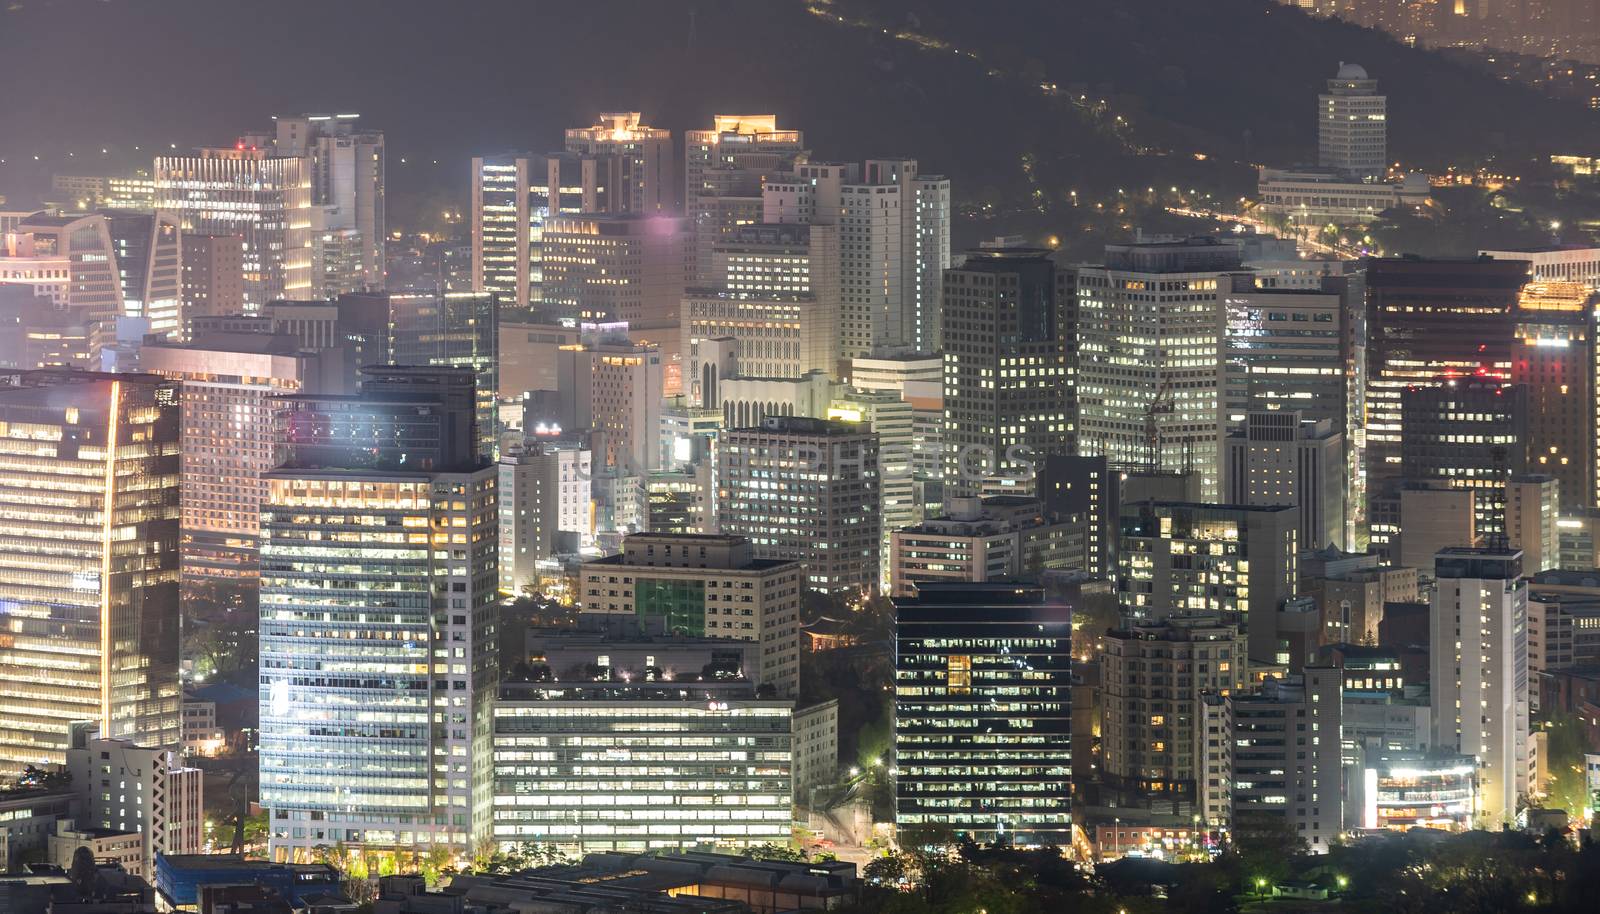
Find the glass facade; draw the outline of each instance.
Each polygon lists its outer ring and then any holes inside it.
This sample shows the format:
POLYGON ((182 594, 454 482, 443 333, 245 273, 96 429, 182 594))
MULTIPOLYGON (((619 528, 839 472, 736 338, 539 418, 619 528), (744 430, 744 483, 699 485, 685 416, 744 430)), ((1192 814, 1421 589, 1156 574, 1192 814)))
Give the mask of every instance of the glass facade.
POLYGON ((488 829, 488 708, 498 672, 493 647, 497 511, 493 466, 473 472, 424 474, 281 469, 269 474, 261 527, 260 655, 260 801, 271 810, 271 846, 276 859, 304 861, 315 847, 337 843, 408 850, 436 845, 463 853, 488 829))
POLYGON ((1042 589, 1027 584, 928 584, 914 598, 895 599, 897 624, 895 668, 896 823, 901 828, 941 824, 982 844, 1005 840, 1015 844, 1065 847, 1071 843, 1070 791, 1071 755, 1070 608, 1046 603, 1042 589))
POLYGON ((176 386, 145 376, 46 371, 22 374, 0 390, 0 677, 9 684, 0 707, 0 774, 15 774, 26 766, 64 765, 73 721, 98 721, 101 733, 153 747, 181 744, 178 662, 179 412, 176 386))
POLYGON ((618 683, 526 687, 503 695, 494 712, 494 839, 504 846, 529 841, 552 844, 569 853, 687 849, 733 850, 765 843, 787 843, 791 833, 791 701, 749 699, 748 685, 732 693, 701 682, 682 688, 667 684, 634 688, 618 683))
POLYGON ((706 633, 706 603, 705 580, 650 579, 641 577, 635 581, 635 610, 643 629, 648 629, 646 620, 663 619, 666 632, 702 638, 706 633))

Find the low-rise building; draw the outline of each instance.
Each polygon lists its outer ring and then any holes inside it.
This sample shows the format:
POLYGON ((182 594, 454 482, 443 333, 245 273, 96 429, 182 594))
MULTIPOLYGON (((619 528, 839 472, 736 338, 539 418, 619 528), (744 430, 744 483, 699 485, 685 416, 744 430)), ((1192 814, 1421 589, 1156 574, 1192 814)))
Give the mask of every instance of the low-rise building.
POLYGON ((780 697, 794 697, 799 691, 799 609, 803 578, 797 562, 755 557, 751 541, 739 536, 676 534, 637 534, 624 538, 621 553, 582 564, 579 603, 584 612, 634 616, 642 626, 655 619, 668 631, 695 637, 728 638, 760 642, 760 651, 747 673, 754 682, 772 685, 780 697))
POLYGON ((552 845, 571 853, 738 849, 790 839, 793 797, 793 700, 759 697, 755 684, 741 674, 742 659, 756 646, 742 641, 702 639, 691 648, 678 648, 675 668, 656 665, 666 659, 652 654, 623 657, 605 641, 578 674, 536 663, 526 681, 506 681, 494 710, 494 840, 505 848, 529 842, 552 845))

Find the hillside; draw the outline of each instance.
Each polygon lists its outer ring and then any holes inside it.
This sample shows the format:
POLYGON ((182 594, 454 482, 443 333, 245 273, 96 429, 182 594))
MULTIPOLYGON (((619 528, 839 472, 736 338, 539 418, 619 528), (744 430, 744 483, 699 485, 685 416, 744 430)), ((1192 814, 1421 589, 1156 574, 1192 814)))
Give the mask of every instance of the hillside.
POLYGON ((1139 223, 1160 229, 1159 206, 1235 198, 1253 188, 1252 162, 1303 162, 1314 150, 1313 98, 1342 59, 1363 63, 1390 95, 1392 149, 1398 158, 1416 167, 1522 161, 1536 152, 1600 147, 1596 113, 1524 90, 1338 21, 1315 20, 1265 0, 704 0, 438 3, 419 0, 281 0, 267 16, 255 5, 173 0, 160 3, 28 2, 0 16, 0 56, 14 73, 60 72, 48 91, 0 93, 0 191, 21 201, 58 173, 134 165, 153 148, 223 142, 279 111, 352 109, 388 133, 392 217, 398 225, 428 227, 441 210, 464 202, 468 158, 475 152, 554 147, 566 126, 584 123, 599 109, 641 109, 651 123, 680 130, 705 124, 715 112, 775 111, 783 124, 803 128, 820 158, 908 154, 952 178, 959 210, 958 245, 1004 230, 1091 248, 1139 223), (58 67, 62 35, 71 35, 74 60, 95 66, 58 67))

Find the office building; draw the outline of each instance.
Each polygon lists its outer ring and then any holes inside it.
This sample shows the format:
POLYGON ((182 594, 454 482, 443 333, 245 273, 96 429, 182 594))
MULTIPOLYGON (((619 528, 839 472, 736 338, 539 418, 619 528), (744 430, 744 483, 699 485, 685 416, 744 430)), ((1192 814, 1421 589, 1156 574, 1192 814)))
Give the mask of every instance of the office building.
MULTIPOLYGON (((892 532, 920 522, 924 515, 923 505, 917 494, 914 461, 915 437, 915 408, 892 391, 867 391, 848 388, 837 393, 827 411, 827 418, 858 424, 876 434, 878 439, 880 509, 879 514, 883 537, 880 554, 886 561, 889 554, 889 537, 892 532)), ((888 580, 888 565, 885 565, 884 582, 888 580)))
POLYGON ((1045 454, 1072 453, 1074 442, 1074 295, 1071 272, 1058 269, 1047 251, 1028 248, 991 248, 969 253, 961 267, 946 270, 943 296, 944 386, 943 472, 946 497, 977 494, 989 476, 1032 476, 1035 461, 1045 454))
POLYGON ((583 155, 616 157, 617 170, 612 192, 618 199, 617 211, 643 216, 666 216, 676 212, 674 149, 670 131, 643 125, 640 112, 602 112, 593 126, 567 129, 564 134, 566 152, 583 155))
POLYGON ((1263 216, 1276 217, 1292 228, 1330 226, 1354 227, 1372 223, 1384 213, 1403 204, 1425 204, 1432 194, 1425 175, 1411 174, 1398 183, 1362 178, 1334 168, 1272 168, 1260 166, 1257 184, 1258 210, 1263 216))
POLYGON ((1333 420, 1306 421, 1300 411, 1249 411, 1242 429, 1229 435, 1224 442, 1225 469, 1223 499, 1226 503, 1261 506, 1290 505, 1297 509, 1300 548, 1311 550, 1348 544, 1346 513, 1348 483, 1344 435, 1334 429, 1333 420))
POLYGON ((261 527, 260 649, 261 665, 260 746, 261 802, 268 810, 270 852, 276 861, 306 861, 321 847, 336 844, 379 852, 443 849, 454 857, 469 853, 490 835, 492 788, 490 707, 499 678, 495 644, 497 585, 497 470, 479 460, 469 369, 370 368, 359 396, 288 396, 279 417, 284 459, 266 478, 261 527))
MULTIPOLYGON (((1179 613, 1158 622, 1131 625, 1107 633, 1101 668, 1101 725, 1102 769, 1110 787, 1143 798, 1164 796, 1200 807, 1208 733, 1205 695, 1228 696, 1240 691, 1248 680, 1245 633, 1216 613, 1179 613)), ((1206 812, 1208 820, 1219 816, 1220 809, 1206 812)))
POLYGON ((560 553, 575 552, 592 540, 591 452, 579 446, 535 439, 507 451, 499 460, 498 495, 499 590, 503 594, 519 596, 533 591, 539 581, 538 564, 560 553))
POLYGON ((722 638, 656 639, 633 636, 600 641, 569 670, 567 658, 530 643, 532 681, 504 683, 494 710, 494 840, 504 848, 532 841, 571 853, 707 850, 737 850, 790 840, 793 797, 794 701, 761 695, 741 658, 756 646, 722 638))
POLYGON ((148 333, 175 340, 183 331, 182 306, 181 235, 177 219, 171 213, 106 210, 101 212, 106 218, 122 289, 123 315, 148 320, 148 333))
POLYGON ((182 277, 181 284, 181 313, 186 321, 198 316, 227 316, 243 314, 245 309, 244 290, 244 242, 242 236, 230 234, 209 234, 196 231, 180 231, 182 277))
POLYGON ((1337 572, 1308 582, 1308 589, 1320 605, 1322 618, 1322 643, 1378 643, 1378 632, 1386 603, 1416 602, 1420 598, 1418 570, 1414 567, 1374 567, 1337 572))
POLYGON ((1121 515, 1120 506, 1125 473, 1105 458, 1051 454, 1045 456, 1037 466, 1036 491, 1047 515, 1062 518, 1076 518, 1083 531, 1084 548, 1083 571, 1095 577, 1106 578, 1114 574, 1121 515))
POLYGON ((611 214, 550 215, 542 229, 541 307, 550 312, 588 322, 627 322, 677 326, 684 289, 683 221, 670 215, 611 214))
POLYGON ((1257 693, 1232 695, 1232 822, 1235 833, 1258 829, 1261 816, 1286 819, 1287 829, 1305 841, 1312 854, 1325 854, 1344 832, 1341 738, 1343 676, 1339 668, 1307 666, 1302 674, 1289 680, 1269 679, 1257 693))
POLYGON ((920 173, 916 160, 868 160, 864 165, 813 162, 797 163, 792 174, 764 182, 762 222, 839 226, 841 291, 840 356, 846 359, 898 348, 938 351, 943 271, 950 266, 950 195, 948 178, 920 173))
POLYGON ((560 426, 570 432, 588 429, 597 467, 616 467, 637 475, 661 467, 659 427, 663 392, 663 355, 654 344, 629 342, 625 334, 605 329, 576 346, 562 347, 557 353, 560 426))
POLYGON ((1595 506, 1595 480, 1600 451, 1594 451, 1595 415, 1592 403, 1595 387, 1595 356, 1594 295, 1589 284, 1573 282, 1543 282, 1535 280, 1524 287, 1519 297, 1512 344, 1510 381, 1527 389, 1527 471, 1557 478, 1561 503, 1574 508, 1595 506))
POLYGON ((183 232, 236 235, 242 238, 243 299, 246 312, 253 312, 272 300, 307 298, 314 290, 312 254, 312 206, 311 181, 301 157, 275 155, 240 143, 236 148, 203 148, 193 155, 157 156, 154 168, 157 209, 176 214, 183 232))
POLYGON ((889 592, 896 597, 914 597, 919 587, 931 582, 985 582, 1013 580, 1051 569, 1081 567, 1083 546, 1079 524, 1055 522, 1044 513, 1040 502, 1020 496, 998 496, 982 499, 967 497, 952 499, 949 513, 896 529, 889 535, 889 592))
POLYGON ((1552 476, 1537 474, 1533 475, 1513 475, 1505 483, 1504 508, 1504 537, 1507 545, 1524 553, 1524 569, 1531 574, 1558 568, 1560 559, 1560 541, 1557 523, 1560 512, 1559 481, 1552 476))
POLYGON ((180 384, 182 474, 180 546, 184 579, 231 581, 256 578, 263 473, 276 465, 273 423, 277 396, 304 390, 340 392, 345 367, 336 354, 319 354, 302 348, 295 339, 281 334, 201 334, 189 342, 146 346, 141 355, 143 369, 180 384))
POLYGON ((1480 250, 1478 255, 1500 260, 1522 261, 1528 264, 1531 281, 1536 284, 1576 284, 1590 288, 1600 288, 1600 248, 1584 245, 1570 244, 1502 250, 1480 250))
POLYGON ((718 477, 718 524, 722 533, 748 537, 758 558, 797 561, 805 565, 806 587, 827 592, 851 591, 870 592, 879 587, 881 538, 878 439, 876 433, 842 422, 794 416, 767 416, 758 426, 726 429, 720 439, 718 477))
POLYGON ((531 314, 515 319, 502 315, 500 320, 498 370, 499 395, 502 400, 524 399, 530 392, 545 392, 558 390, 557 352, 562 347, 581 343, 581 330, 576 327, 571 327, 531 314))
POLYGON ((1287 656, 1278 632, 1278 618, 1286 603, 1298 594, 1298 512, 1291 506, 1212 505, 1174 502, 1124 502, 1118 556, 1118 599, 1124 618, 1140 624, 1155 622, 1177 612, 1212 612, 1245 629, 1249 639, 1249 657, 1255 661, 1296 663, 1299 659, 1287 656))
POLYGON ((750 541, 740 536, 649 533, 624 537, 621 553, 584 563, 580 571, 579 603, 585 613, 622 614, 637 618, 640 628, 659 624, 666 631, 696 637, 726 638, 759 642, 760 651, 745 672, 759 685, 770 685, 782 697, 797 697, 799 688, 799 611, 803 572, 796 562, 758 557, 750 541))
POLYGON ((1368 77, 1366 70, 1358 64, 1346 63, 1340 66, 1335 78, 1328 80, 1327 91, 1318 97, 1318 165, 1363 177, 1380 177, 1386 173, 1388 164, 1387 149, 1386 97, 1377 93, 1377 81, 1368 77))
MULTIPOLYGON (((384 133, 361 126, 358 114, 314 114, 275 118, 274 152, 305 159, 304 171, 310 182, 315 229, 353 241, 349 266, 344 272, 351 280, 343 291, 384 286, 387 232, 386 221, 384 133)), ((332 273, 331 264, 325 264, 323 274, 332 273)))
POLYGON ((543 155, 510 153, 473 158, 470 207, 471 243, 470 290, 495 294, 503 310, 539 305, 543 299, 544 230, 552 216, 620 212, 621 198, 609 192, 621 179, 618 157, 611 155, 583 155, 557 152, 543 155))
POLYGON ((1477 758, 1480 794, 1475 819, 1487 826, 1515 821, 1520 796, 1529 791, 1529 713, 1528 584, 1522 579, 1522 552, 1503 548, 1451 548, 1438 553, 1435 568, 1436 587, 1430 619, 1430 676, 1434 748, 1477 758))
POLYGON ((1263 288, 1255 275, 1235 274, 1222 278, 1226 325, 1224 340, 1224 420, 1228 429, 1238 429, 1251 411, 1299 411, 1304 419, 1329 421, 1334 431, 1345 432, 1358 424, 1354 337, 1341 288, 1346 284, 1342 277, 1329 277, 1314 289, 1263 288))
POLYGON ((1409 388, 1435 385, 1446 377, 1504 379, 1510 372, 1516 309, 1527 278, 1528 264, 1514 261, 1478 260, 1429 260, 1408 257, 1371 259, 1367 262, 1366 433, 1367 471, 1370 491, 1377 495, 1385 484, 1401 475, 1402 393, 1409 388))
POLYGON ((1041 587, 1029 584, 938 583, 922 586, 916 596, 895 599, 895 822, 902 831, 926 826, 941 827, 982 844, 1005 841, 1017 846, 1066 846, 1071 840, 1071 613, 1068 607, 1048 602, 1041 587))
POLYGON ((492 460, 498 448, 498 390, 499 314, 493 294, 450 292, 434 294, 389 293, 389 363, 397 365, 471 368, 474 373, 477 407, 476 421, 480 439, 480 455, 484 461, 492 460))
POLYGON ((731 340, 738 375, 790 379, 814 370, 832 373, 838 369, 839 303, 839 257, 837 225, 745 225, 721 232, 705 253, 709 263, 705 285, 686 290, 682 305, 682 336, 687 352, 691 393, 705 391, 700 349, 711 340, 731 340))
POLYGON ((64 765, 73 721, 94 721, 102 734, 152 748, 181 745, 179 670, 179 409, 177 385, 148 375, 40 371, 17 373, 0 390, 0 522, 8 534, 0 542, 0 596, 10 608, 10 646, 0 658, 0 676, 9 684, 7 705, 0 711, 0 771, 14 775, 27 766, 64 765))
POLYGON ((56 309, 65 311, 71 323, 89 330, 91 361, 74 367, 99 368, 101 352, 115 343, 117 320, 126 313, 116 245, 110 233, 111 221, 101 214, 61 215, 38 212, 21 219, 10 233, 0 236, 0 283, 20 285, 31 288, 36 298, 48 298, 56 309))
POLYGON ((767 417, 795 417, 826 418, 832 406, 837 386, 827 372, 811 371, 801 376, 784 378, 732 376, 722 378, 717 385, 718 400, 716 404, 722 415, 724 428, 754 427, 767 417))
POLYGON ((142 854, 139 871, 153 877, 157 855, 200 854, 203 848, 203 770, 183 765, 180 748, 146 748, 124 739, 101 739, 89 723, 75 728, 73 746, 67 752, 66 768, 82 805, 75 822, 81 827, 133 833, 139 835, 142 854))
MULTIPOLYGON (((1523 386, 1505 384, 1495 379, 1442 379, 1437 386, 1417 386, 1401 393, 1402 436, 1401 447, 1401 472, 1408 483, 1435 488, 1471 489, 1475 497, 1474 530, 1477 537, 1505 537, 1507 481, 1527 471, 1528 390, 1523 386)), ((1472 545, 1468 541, 1447 545, 1472 545)), ((1402 541, 1405 533, 1402 517, 1402 541)))
POLYGON ((686 270, 689 283, 694 286, 716 285, 721 280, 709 257, 712 248, 739 227, 761 222, 763 206, 762 189, 766 180, 791 171, 796 162, 808 157, 801 131, 778 128, 776 115, 715 115, 710 129, 685 132, 685 166, 686 270))
POLYGON ((1076 269, 1078 321, 1078 454, 1105 456, 1115 463, 1146 466, 1157 471, 1195 472, 1201 475, 1203 499, 1214 500, 1220 495, 1219 425, 1222 407, 1219 341, 1224 337, 1224 312, 1220 287, 1224 274, 1240 268, 1239 248, 1210 238, 1108 245, 1104 265, 1076 269))

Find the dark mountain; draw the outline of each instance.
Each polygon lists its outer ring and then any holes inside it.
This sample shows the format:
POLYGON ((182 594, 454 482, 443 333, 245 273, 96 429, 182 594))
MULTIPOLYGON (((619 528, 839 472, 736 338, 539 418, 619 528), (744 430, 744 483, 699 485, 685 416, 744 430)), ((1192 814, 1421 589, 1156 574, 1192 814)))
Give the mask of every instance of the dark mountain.
POLYGON ((1267 0, 567 0, 461 2, 280 0, 271 4, 167 0, 161 3, 27 0, 0 14, 0 54, 9 75, 0 103, 0 189, 22 199, 56 173, 131 166, 157 148, 224 142, 277 112, 354 109, 389 133, 392 210, 396 220, 417 225, 463 195, 473 152, 557 146, 563 127, 585 123, 600 109, 642 109, 651 123, 679 130, 705 124, 713 112, 776 111, 782 123, 803 128, 821 158, 910 154, 953 179, 958 205, 967 212, 958 240, 1017 227, 1035 233, 1121 231, 1171 192, 1230 199, 1254 185, 1248 162, 1302 162, 1314 152, 1314 95, 1342 60, 1363 63, 1389 94, 1394 155, 1415 167, 1517 160, 1548 150, 1593 150, 1600 136, 1595 113, 1502 82, 1348 24, 1312 19, 1267 0))

